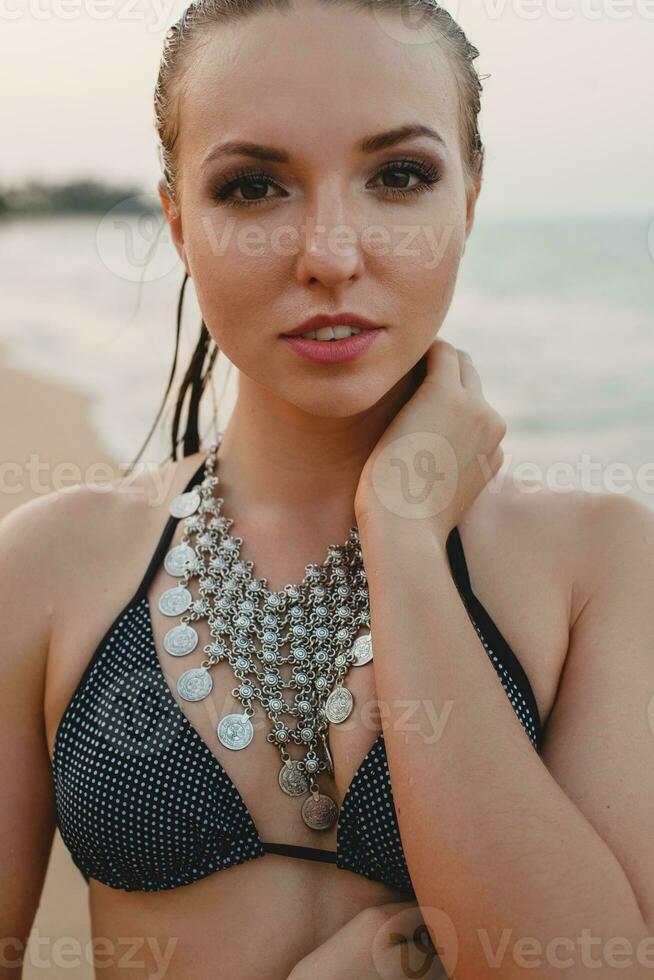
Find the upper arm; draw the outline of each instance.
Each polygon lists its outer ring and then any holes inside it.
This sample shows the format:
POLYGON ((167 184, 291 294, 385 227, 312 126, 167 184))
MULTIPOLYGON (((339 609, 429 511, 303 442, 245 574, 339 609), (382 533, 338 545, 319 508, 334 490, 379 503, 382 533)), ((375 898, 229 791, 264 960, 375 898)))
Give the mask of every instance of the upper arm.
POLYGON ((58 516, 67 503, 57 494, 50 494, 19 506, 0 521, 0 724, 0 783, 3 797, 0 809, 0 937, 5 940, 3 963, 0 967, 0 977, 21 976, 19 961, 23 956, 40 898, 56 824, 51 771, 45 731, 43 707, 48 645, 54 605, 51 568, 56 547, 55 528, 62 524, 58 516))
POLYGON ((547 723, 542 755, 550 772, 616 856, 626 873, 647 924, 654 925, 654 836, 652 832, 654 794, 654 511, 633 499, 603 494, 584 494, 573 547, 583 549, 583 580, 575 583, 579 600, 570 629, 569 647, 554 706, 547 723))

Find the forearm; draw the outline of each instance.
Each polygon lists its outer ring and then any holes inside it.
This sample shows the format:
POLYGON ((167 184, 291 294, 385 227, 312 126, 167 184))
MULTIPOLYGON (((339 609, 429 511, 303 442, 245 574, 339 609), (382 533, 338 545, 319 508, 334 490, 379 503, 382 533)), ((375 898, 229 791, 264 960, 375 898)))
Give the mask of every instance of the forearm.
MULTIPOLYGON (((360 529, 369 588, 375 677, 399 826, 415 890, 428 927, 431 909, 442 909, 453 922, 458 944, 456 978, 467 980, 501 976, 503 980, 533 976, 540 949, 539 979, 559 976, 567 960, 566 977, 624 977, 625 948, 633 949, 648 935, 633 890, 617 858, 547 770, 524 731, 469 618, 450 572, 445 546, 438 535, 425 534, 424 522, 389 521, 382 518, 360 529), (546 953, 548 944, 559 938, 561 942, 546 953)), ((438 944, 440 917, 433 913, 433 940, 438 944)), ((636 966, 629 975, 639 977, 636 966)))

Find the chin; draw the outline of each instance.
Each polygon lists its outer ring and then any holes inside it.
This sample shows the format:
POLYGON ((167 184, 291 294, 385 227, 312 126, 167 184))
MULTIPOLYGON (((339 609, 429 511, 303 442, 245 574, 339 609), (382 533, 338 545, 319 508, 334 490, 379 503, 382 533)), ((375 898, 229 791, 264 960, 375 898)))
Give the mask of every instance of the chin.
POLYGON ((362 385, 361 382, 344 384, 332 384, 328 381, 324 381, 317 385, 313 381, 307 389, 291 392, 287 387, 279 396, 300 410, 315 417, 337 419, 354 417, 368 412, 392 387, 391 381, 386 388, 375 385, 362 385))

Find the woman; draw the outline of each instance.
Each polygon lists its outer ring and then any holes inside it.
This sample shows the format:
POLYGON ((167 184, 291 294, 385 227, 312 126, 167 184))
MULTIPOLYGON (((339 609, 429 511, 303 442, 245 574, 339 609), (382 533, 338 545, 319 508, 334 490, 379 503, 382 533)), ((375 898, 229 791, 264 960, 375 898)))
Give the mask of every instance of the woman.
POLYGON ((2 814, 2 934, 16 939, 0 970, 13 977, 37 906, 55 823, 88 885, 102 976, 235 977, 284 980, 455 975, 461 980, 539 976, 609 977, 631 956, 629 977, 649 975, 645 944, 654 912, 654 848, 648 828, 654 800, 648 704, 654 688, 650 586, 654 569, 654 518, 642 505, 604 495, 528 493, 497 480, 506 424, 486 400, 471 358, 437 336, 448 310, 481 185, 483 152, 477 126, 480 85, 472 64, 477 53, 445 11, 432 4, 387 0, 218 3, 192 6, 167 37, 155 97, 164 173, 159 192, 172 237, 203 311, 202 334, 178 399, 171 460, 160 471, 114 482, 111 493, 52 494, 13 512, 0 533, 3 644, 2 747, 6 793, 2 814), (225 432, 208 448, 198 438, 198 401, 218 348, 240 370, 238 400, 225 432), (182 458, 176 456, 184 395, 190 395, 182 458))

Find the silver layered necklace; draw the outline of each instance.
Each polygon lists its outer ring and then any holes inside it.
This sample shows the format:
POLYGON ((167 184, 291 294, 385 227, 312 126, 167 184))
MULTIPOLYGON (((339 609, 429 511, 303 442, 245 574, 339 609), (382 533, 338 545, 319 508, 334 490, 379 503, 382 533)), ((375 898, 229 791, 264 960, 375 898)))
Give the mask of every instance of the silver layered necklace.
POLYGON ((282 762, 278 778, 280 789, 290 797, 306 796, 301 806, 302 821, 313 830, 329 829, 338 817, 338 805, 329 795, 321 792, 317 779, 322 770, 334 774, 327 736, 329 723, 340 724, 350 716, 355 699, 343 682, 350 668, 364 665, 372 659, 368 589, 357 526, 352 526, 344 545, 330 545, 323 565, 305 565, 306 576, 299 585, 288 584, 279 592, 267 590, 267 579, 252 578, 253 562, 240 559, 241 538, 228 534, 233 521, 221 514, 223 499, 213 494, 221 479, 215 473, 217 452, 224 434, 219 433, 209 450, 200 484, 170 501, 170 514, 185 521, 181 543, 169 550, 164 560, 165 570, 179 582, 159 596, 158 607, 163 614, 180 620, 166 632, 162 643, 168 655, 184 657, 196 650, 200 636, 192 624, 206 618, 212 640, 202 648, 206 659, 182 673, 176 685, 181 698, 194 703, 206 698, 213 689, 212 667, 227 660, 237 683, 231 692, 244 710, 223 716, 215 729, 220 743, 231 750, 244 750, 253 739, 253 703, 258 702, 273 726, 265 738, 278 747, 282 762), (304 748, 304 757, 293 758, 287 748, 293 743, 304 748), (289 681, 282 679, 281 664, 291 664, 289 681), (194 598, 188 586, 197 577, 199 597, 194 598), (293 727, 282 716, 295 720, 293 727), (368 632, 356 636, 363 626, 368 632))

